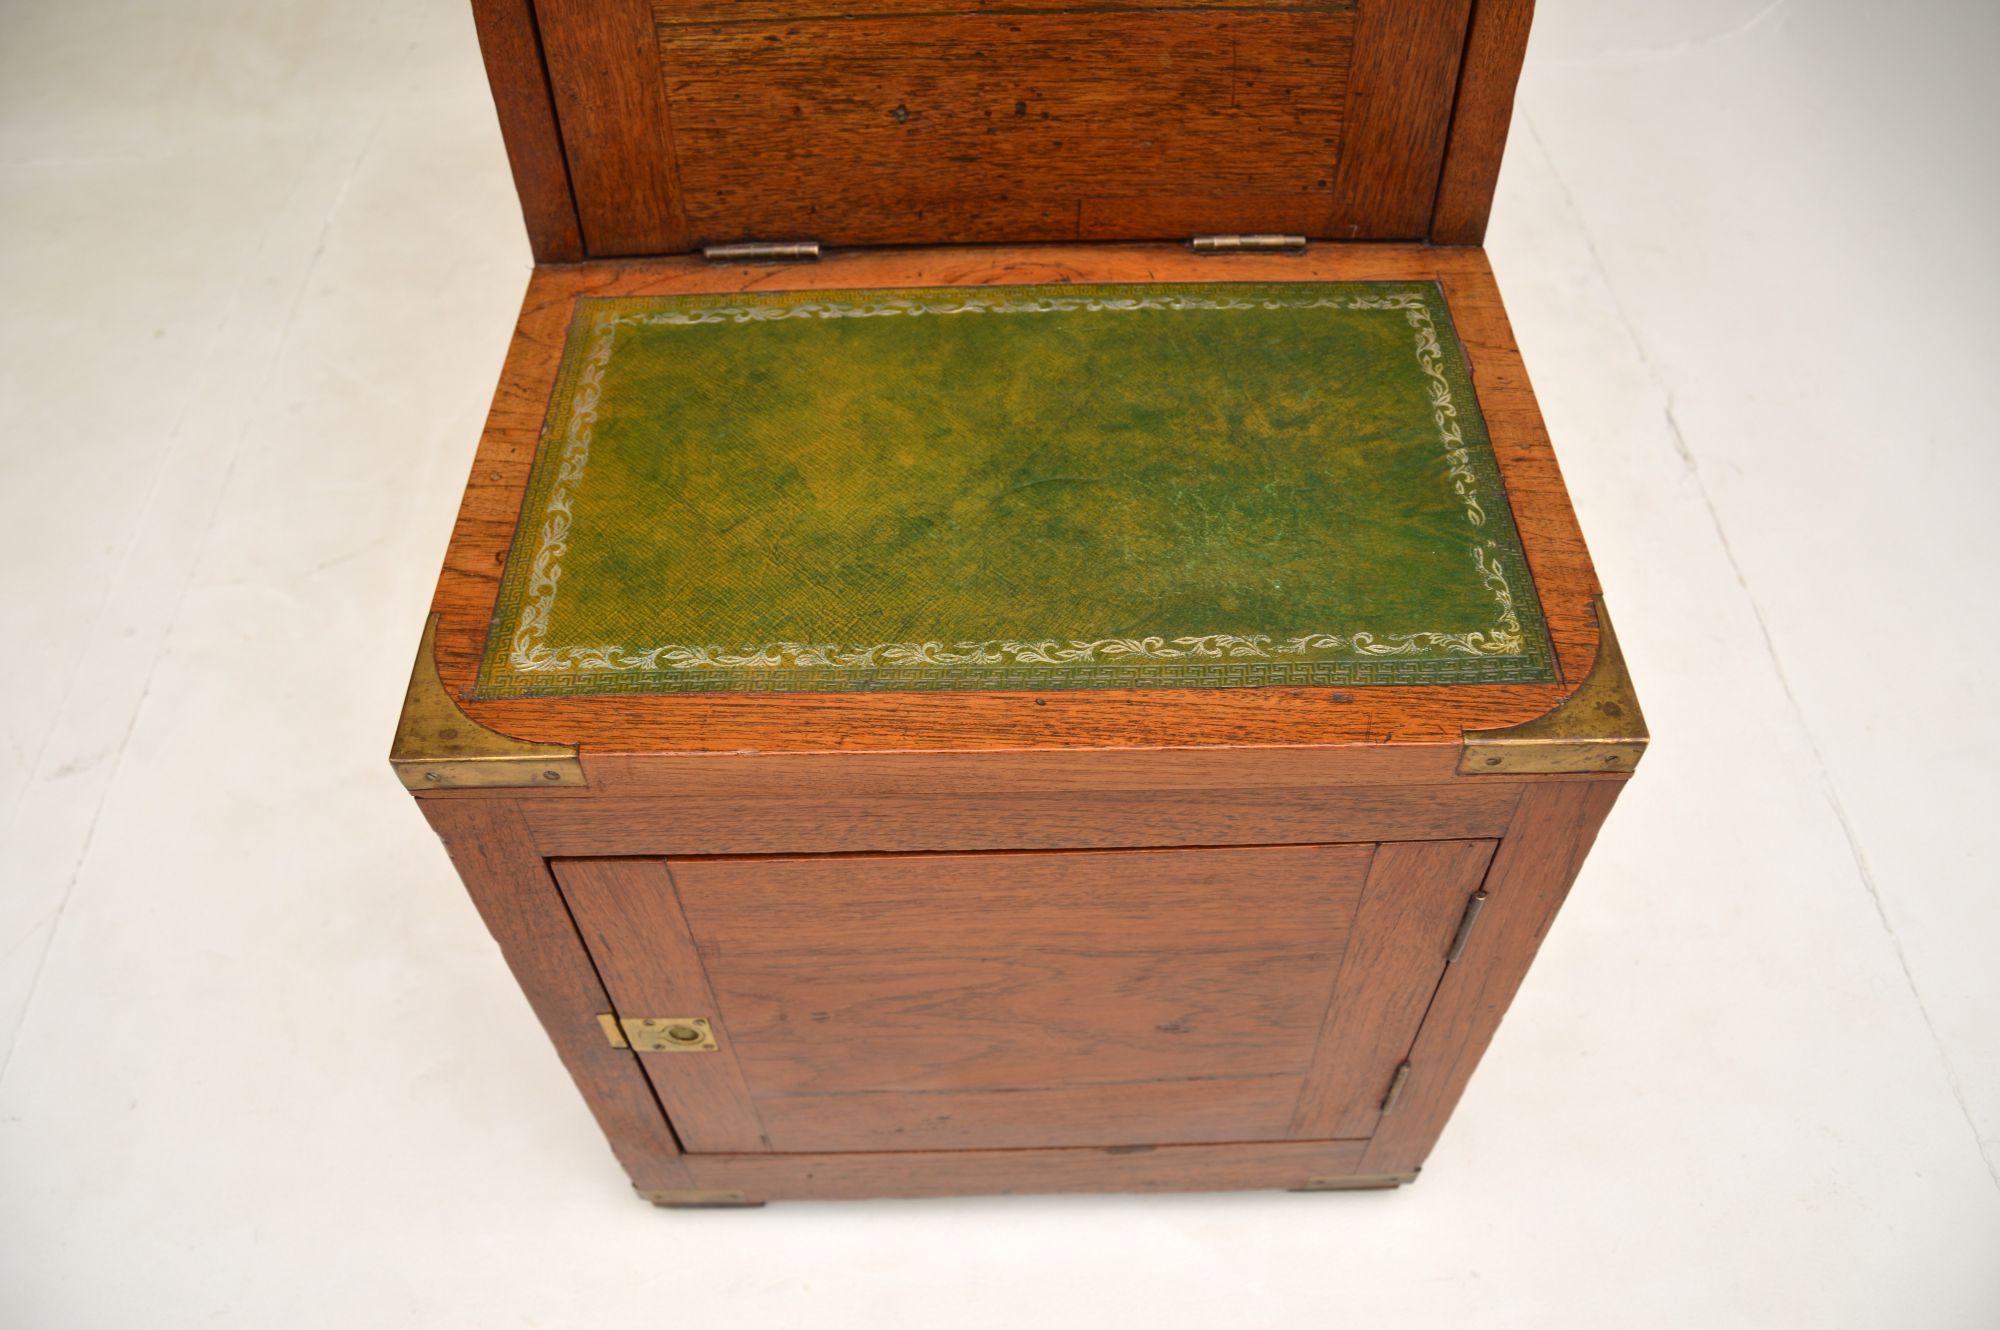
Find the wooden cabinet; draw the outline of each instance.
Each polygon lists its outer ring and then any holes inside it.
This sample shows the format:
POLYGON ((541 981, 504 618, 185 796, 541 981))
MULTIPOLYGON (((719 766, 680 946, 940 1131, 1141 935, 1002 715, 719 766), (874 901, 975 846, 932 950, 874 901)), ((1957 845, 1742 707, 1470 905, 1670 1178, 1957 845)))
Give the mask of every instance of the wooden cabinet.
POLYGON ((1451 938, 1491 859, 1492 841, 1199 849, 679 860, 557 860, 554 871, 616 1010, 701 1016, 714 1038, 686 1043, 690 1055, 641 1059, 688 1149, 715 1153, 877 1152, 1361 1138, 1371 1134, 1444 965, 1451 938))
POLYGON ((1645 728, 1484 254, 1482 230, 1527 16, 1519 3, 1162 4, 1142 13, 882 5, 860 17, 787 5, 483 0, 474 7, 538 258, 423 636, 392 755, 637 1189, 661 1205, 989 1191, 1391 1187, 1416 1175, 1645 744, 1645 728), (781 240, 817 262, 705 261, 693 248, 781 240))

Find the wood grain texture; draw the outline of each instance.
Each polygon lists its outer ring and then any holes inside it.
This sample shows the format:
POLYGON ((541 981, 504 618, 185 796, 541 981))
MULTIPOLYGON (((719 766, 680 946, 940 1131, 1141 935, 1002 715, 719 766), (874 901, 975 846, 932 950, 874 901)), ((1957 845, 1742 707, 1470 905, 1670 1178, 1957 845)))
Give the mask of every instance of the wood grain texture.
POLYGON ((1276 786, 1232 791, 961 795, 945 786, 930 795, 895 795, 859 789, 823 796, 791 791, 781 782, 751 795, 686 795, 671 799, 600 798, 523 801, 523 810, 541 852, 547 855, 710 855, 1288 844, 1499 835, 1509 821, 1520 789, 1515 783, 1467 781, 1429 788, 1391 787, 1303 791, 1276 786))
POLYGON ((1349 946, 1330 1003, 1329 1015, 1290 1125, 1296 1139, 1366 1137, 1375 1130, 1385 1089, 1416 1036, 1445 966, 1446 951, 1466 901, 1478 887, 1494 852, 1493 841, 1443 840, 1430 842, 1382 845, 1375 855, 1349 946))
POLYGON ((692 753, 666 763, 643 755, 599 754, 589 763, 590 790, 601 796, 731 797, 765 795, 777 780, 801 797, 868 795, 888 797, 934 795, 947 790, 964 797, 998 794, 1066 796, 1180 794, 1229 796, 1260 789, 1332 790, 1350 787, 1437 783, 1454 777, 1457 751, 1440 747, 1349 747, 1276 747, 932 752, 837 752, 817 754, 807 763, 787 755, 692 753))
MULTIPOLYGON (((576 890, 584 866, 567 862, 561 876, 619 1010, 680 1000, 691 971, 703 974, 773 1148, 781 1152, 1144 1144, 1285 1138, 1357 906, 1373 847, 1351 845, 1210 850, 672 860, 670 888, 658 862, 610 861, 590 865, 587 891, 576 890), (687 931, 666 914, 677 891, 687 931)), ((739 1106, 709 1099, 680 1110, 674 1080, 706 1073, 710 1055, 664 1055, 647 1060, 685 1145, 711 1137, 710 1117, 740 1117, 739 1106)))
POLYGON ((586 252, 593 256, 684 252, 690 247, 677 170, 665 90, 657 72, 657 51, 650 0, 535 0, 543 51, 556 106, 586 252))
POLYGON ((760 1094, 838 1094, 871 1089, 1012 1089, 1024 1083, 1161 1078, 1176 1061, 1207 1076, 1249 1076, 1303 1069, 1362 889, 1372 846, 676 861, 672 867, 719 995, 739 1021, 747 1069, 760 1094))
POLYGON ((1195 231, 1292 231, 1325 238, 1423 238, 1431 218, 1469 0, 1269 0, 1068 8, 976 1, 946 9, 897 0, 856 11, 769 3, 722 6, 710 0, 539 0, 538 11, 587 246, 591 256, 678 253, 706 240, 813 238, 832 244, 1008 242, 1100 238, 1180 238, 1195 231))
POLYGON ((1145 1143, 1190 1144, 1282 1140, 1300 1083, 1296 1073, 1264 1076, 1027 1086, 1000 1091, 857 1091, 834 1096, 782 1096, 759 1101, 773 1140, 781 1152, 1030 1149, 1145 1143))
POLYGON ((636 1053, 686 1151, 711 1153, 771 1149, 740 1065, 741 1047, 710 987, 666 866, 656 861, 576 859, 556 861, 552 866, 610 996, 612 1009, 622 1018, 677 1017, 708 1018, 719 1048, 709 1052, 648 1052, 636 1053))
POLYGON ((1103 9, 1170 15, 1180 12, 1230 11, 1353 12, 1358 0, 1138 0, 1130 4, 1056 5, 1046 0, 956 0, 946 5, 934 0, 869 0, 865 6, 803 4, 796 0, 654 0, 656 19, 662 28, 680 25, 714 25, 758 21, 775 22, 822 21, 834 18, 933 17, 941 14, 1030 17, 1056 12, 1071 12, 1103 9))
POLYGON ((1096 1192, 1138 1193, 1304 1187, 1315 1180, 1357 1174, 1365 1142, 1329 1141, 1200 1145, 1143 1149, 1031 1149, 1025 1150, 749 1155, 689 1157, 689 1171, 696 1187, 742 1191, 750 1200, 795 1199, 804 1200, 955 1195, 1096 1192))
POLYGON ((1418 1166, 1430 1151, 1526 973, 1624 781, 1608 781, 1537 784, 1526 792, 1485 880, 1488 900, 1459 960, 1448 966, 1410 1055, 1411 1072, 1396 1109, 1379 1120, 1363 1164, 1362 1172, 1405 1172, 1418 1166))
POLYGON ((608 1044, 595 1017, 611 1007, 555 882, 529 840, 512 800, 422 802, 418 804, 445 847, 520 986, 625 1169, 639 1187, 668 1189, 689 1186, 677 1143, 634 1055, 608 1044))
POLYGON ((1420 238, 1428 233, 1448 130, 1470 0, 1423 0, 1409 4, 1369 3, 1360 9, 1348 126, 1329 221, 1313 235, 1339 240, 1420 238))
POLYGON ((574 302, 581 295, 1052 282, 1346 280, 1439 280, 1448 294, 1566 684, 1326 689, 1275 688, 1032 694, 734 695, 620 696, 467 702, 464 709, 481 724, 522 738, 580 744, 586 765, 605 754, 1109 749, 1120 750, 1222 746, 1350 746, 1415 752, 1417 765, 1454 761, 1462 730, 1515 724, 1548 711, 1583 678, 1596 654, 1596 580, 1483 253, 1383 245, 1317 246, 1303 255, 1196 256, 1179 246, 1107 246, 840 252, 817 264, 779 268, 710 265, 675 259, 543 269, 533 278, 433 602, 441 617, 437 660, 446 685, 463 698, 477 666, 574 302))
POLYGON ((1449 136, 1429 235, 1434 243, 1448 245, 1482 244, 1501 163, 1533 14, 1533 0, 1474 0, 1449 136))
POLYGON ((584 257, 581 233, 531 0, 473 0, 472 6, 479 42, 534 257, 540 263, 574 262, 584 257))
MULTIPOLYGON (((757 238, 810 237, 841 245, 1185 236, 1190 220, 1213 219, 1240 230, 1323 229, 1340 142, 1354 18, 1345 5, 1293 10, 895 12, 660 26, 661 51, 691 238, 696 244, 757 238)), ((658 14, 668 21, 681 7, 662 2, 658 14)))

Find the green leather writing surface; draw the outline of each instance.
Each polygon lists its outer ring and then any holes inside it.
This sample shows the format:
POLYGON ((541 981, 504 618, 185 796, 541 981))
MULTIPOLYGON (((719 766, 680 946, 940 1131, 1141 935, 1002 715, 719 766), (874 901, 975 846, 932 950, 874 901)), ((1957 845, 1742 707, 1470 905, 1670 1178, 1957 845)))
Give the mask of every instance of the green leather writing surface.
POLYGON ((1553 681, 1544 622, 1450 318, 1435 284, 1299 283, 1016 287, 580 300, 507 567, 477 687, 481 697, 623 692, 1025 689, 1553 681))

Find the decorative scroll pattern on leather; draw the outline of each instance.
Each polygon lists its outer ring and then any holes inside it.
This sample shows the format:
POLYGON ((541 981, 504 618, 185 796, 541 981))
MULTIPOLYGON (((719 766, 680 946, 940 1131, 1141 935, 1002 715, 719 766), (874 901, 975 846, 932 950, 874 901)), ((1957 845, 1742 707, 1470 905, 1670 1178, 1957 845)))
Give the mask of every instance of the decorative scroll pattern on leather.
POLYGON ((580 302, 480 676, 481 696, 725 690, 1014 689, 1548 681, 1553 677, 1542 619, 1442 295, 1431 283, 1053 287, 590 300, 580 302))

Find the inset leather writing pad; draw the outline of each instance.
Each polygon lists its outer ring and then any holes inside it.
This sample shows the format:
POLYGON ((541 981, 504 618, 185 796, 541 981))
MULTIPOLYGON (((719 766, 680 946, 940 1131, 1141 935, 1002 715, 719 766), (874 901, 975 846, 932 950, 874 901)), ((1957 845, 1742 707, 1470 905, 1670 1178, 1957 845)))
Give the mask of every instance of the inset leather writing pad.
POLYGON ((618 692, 963 690, 1552 682, 1556 677, 1539 604, 1442 292, 1433 283, 1204 283, 893 290, 580 300, 478 678, 481 698, 618 692))

